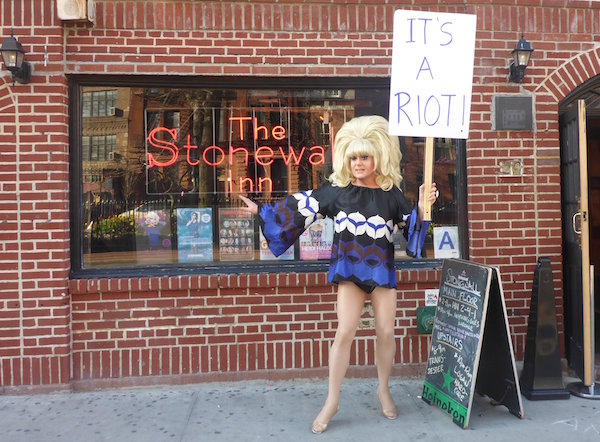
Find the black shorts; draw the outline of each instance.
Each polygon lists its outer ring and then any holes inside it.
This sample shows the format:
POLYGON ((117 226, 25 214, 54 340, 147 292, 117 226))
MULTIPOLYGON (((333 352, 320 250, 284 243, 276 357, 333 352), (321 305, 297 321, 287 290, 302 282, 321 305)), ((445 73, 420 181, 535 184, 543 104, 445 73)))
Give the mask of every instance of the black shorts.
POLYGON ((367 294, 370 294, 379 286, 375 285, 377 284, 356 282, 351 280, 345 280, 339 281, 335 279, 332 281, 334 284, 338 284, 341 282, 345 282, 352 283, 355 285, 367 294))
POLYGON ((371 294, 377 287, 376 285, 370 284, 361 283, 353 282, 356 286, 362 290, 367 294, 371 294))

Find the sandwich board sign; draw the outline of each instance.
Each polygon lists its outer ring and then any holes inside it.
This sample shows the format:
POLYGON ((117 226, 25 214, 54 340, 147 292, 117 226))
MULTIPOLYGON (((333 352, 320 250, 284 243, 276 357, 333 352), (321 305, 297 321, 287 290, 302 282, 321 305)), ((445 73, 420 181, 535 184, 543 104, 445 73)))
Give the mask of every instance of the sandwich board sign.
POLYGON ((522 402, 503 293, 498 269, 458 259, 446 259, 443 265, 439 295, 422 395, 423 401, 440 408, 452 417, 453 421, 463 429, 467 428, 475 392, 489 397, 499 404, 505 405, 512 414, 524 419, 522 402))

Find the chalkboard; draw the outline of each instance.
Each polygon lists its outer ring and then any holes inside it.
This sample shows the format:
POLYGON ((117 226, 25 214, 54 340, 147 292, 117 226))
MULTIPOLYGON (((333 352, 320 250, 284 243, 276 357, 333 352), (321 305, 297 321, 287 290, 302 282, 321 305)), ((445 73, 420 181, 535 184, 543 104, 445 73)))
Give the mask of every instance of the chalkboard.
POLYGON ((496 268, 456 259, 446 259, 443 265, 438 302, 422 396, 423 400, 442 409, 451 416, 456 424, 467 429, 474 391, 489 396, 498 402, 506 405, 513 414, 523 417, 522 406, 500 279, 496 268), (479 361, 483 353, 484 359, 479 361))

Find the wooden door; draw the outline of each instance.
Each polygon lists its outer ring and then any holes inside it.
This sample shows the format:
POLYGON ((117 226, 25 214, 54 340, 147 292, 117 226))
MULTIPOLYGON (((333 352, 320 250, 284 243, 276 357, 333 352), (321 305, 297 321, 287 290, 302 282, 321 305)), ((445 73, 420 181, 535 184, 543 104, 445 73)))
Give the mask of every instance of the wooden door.
POLYGON ((594 358, 592 347, 591 315, 589 229, 587 158, 586 112, 584 100, 578 100, 574 106, 565 113, 561 119, 561 163, 563 254, 564 289, 565 297, 565 329, 567 340, 567 356, 570 367, 574 369, 585 385, 594 384, 593 372, 594 358))

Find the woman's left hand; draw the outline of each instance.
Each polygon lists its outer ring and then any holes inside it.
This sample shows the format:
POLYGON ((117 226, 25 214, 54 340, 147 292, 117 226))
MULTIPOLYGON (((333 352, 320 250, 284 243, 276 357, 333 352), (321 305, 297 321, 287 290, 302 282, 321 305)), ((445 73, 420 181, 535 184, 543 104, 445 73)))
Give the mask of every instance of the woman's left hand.
POLYGON ((419 197, 418 206, 419 218, 422 219, 423 217, 424 209, 425 205, 425 201, 429 201, 433 205, 437 199, 439 195, 439 193, 435 182, 433 182, 431 186, 429 194, 426 199, 425 192, 425 184, 422 184, 419 188, 419 197))
POLYGON ((254 215, 258 214, 258 205, 248 198, 241 195, 239 195, 240 200, 246 205, 239 208, 243 211, 248 212, 254 215))

